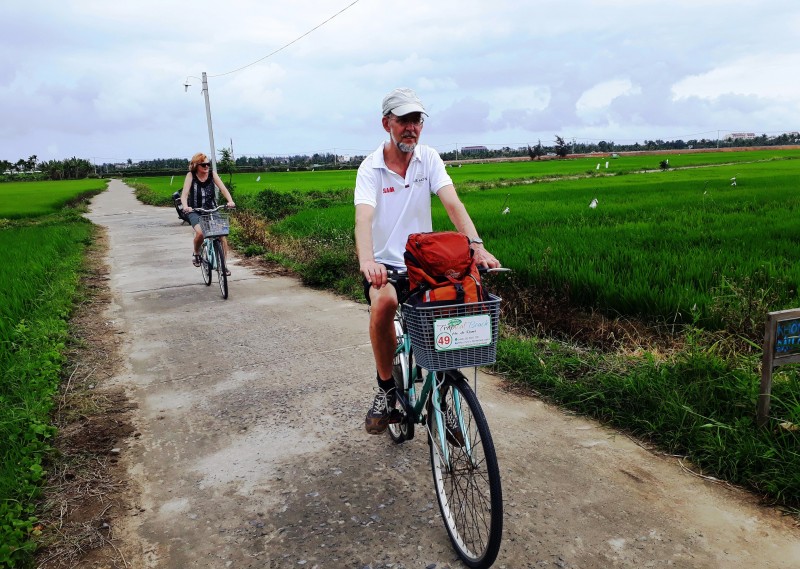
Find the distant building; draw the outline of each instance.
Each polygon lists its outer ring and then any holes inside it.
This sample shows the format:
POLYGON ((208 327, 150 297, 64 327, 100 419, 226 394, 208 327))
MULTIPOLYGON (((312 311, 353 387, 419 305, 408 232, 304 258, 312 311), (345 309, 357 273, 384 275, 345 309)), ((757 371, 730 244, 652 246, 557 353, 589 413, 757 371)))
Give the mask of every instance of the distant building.
POLYGON ((756 138, 756 133, 748 133, 740 132, 738 133, 731 133, 726 135, 725 139, 728 140, 742 139, 747 140, 756 138))
POLYGON ((466 146, 461 148, 461 153, 464 154, 477 153, 484 152, 488 152, 488 148, 485 146, 466 146))

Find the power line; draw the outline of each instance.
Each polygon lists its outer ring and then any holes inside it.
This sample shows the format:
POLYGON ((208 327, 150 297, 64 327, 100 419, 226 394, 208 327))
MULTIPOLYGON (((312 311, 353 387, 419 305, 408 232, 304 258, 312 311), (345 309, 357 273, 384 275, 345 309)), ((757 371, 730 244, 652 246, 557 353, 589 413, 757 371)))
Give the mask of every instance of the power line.
POLYGON ((209 78, 214 78, 232 74, 254 65, 274 55, 292 45, 305 37, 332 20, 359 2, 361 0, 354 0, 353 2, 332 16, 300 36, 288 43, 259 59, 241 67, 227 72, 215 75, 208 75, 209 78))

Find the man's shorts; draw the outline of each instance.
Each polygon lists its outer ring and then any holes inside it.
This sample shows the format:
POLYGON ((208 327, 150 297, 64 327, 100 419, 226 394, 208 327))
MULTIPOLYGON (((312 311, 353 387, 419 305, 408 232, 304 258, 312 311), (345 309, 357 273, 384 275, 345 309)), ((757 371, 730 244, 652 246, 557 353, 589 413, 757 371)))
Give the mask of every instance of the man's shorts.
MULTIPOLYGON (((397 287, 396 285, 398 298, 402 298, 406 294, 408 290, 408 279, 404 279, 397 287)), ((372 286, 364 276, 363 281, 364 293, 367 303, 371 305, 369 290, 372 286)), ((405 267, 395 267, 387 264, 383 264, 387 269, 391 269, 396 270, 405 271, 405 267)))

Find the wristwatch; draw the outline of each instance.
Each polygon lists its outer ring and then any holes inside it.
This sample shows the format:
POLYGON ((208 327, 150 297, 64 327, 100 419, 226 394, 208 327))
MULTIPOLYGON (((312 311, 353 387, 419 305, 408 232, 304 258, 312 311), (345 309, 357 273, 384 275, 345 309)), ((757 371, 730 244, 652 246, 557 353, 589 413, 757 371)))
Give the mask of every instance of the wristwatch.
POLYGON ((481 238, 477 237, 475 238, 469 238, 470 245, 471 244, 483 244, 483 240, 481 238))

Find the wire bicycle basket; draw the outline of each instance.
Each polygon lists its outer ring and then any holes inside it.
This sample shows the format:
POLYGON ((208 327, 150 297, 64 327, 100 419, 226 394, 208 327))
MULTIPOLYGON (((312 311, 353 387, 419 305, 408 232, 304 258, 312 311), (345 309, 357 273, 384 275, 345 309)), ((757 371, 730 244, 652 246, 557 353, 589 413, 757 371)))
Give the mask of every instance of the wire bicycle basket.
POLYGON ((414 304, 407 302, 403 305, 403 313, 417 364, 430 371, 437 371, 493 364, 496 360, 496 347, 499 330, 499 317, 501 298, 490 293, 489 300, 473 303, 459 304, 422 303, 414 304))
POLYGON ((230 222, 230 212, 218 211, 211 213, 201 214, 199 222, 204 236, 205 238, 214 237, 225 236, 229 234, 230 222))

